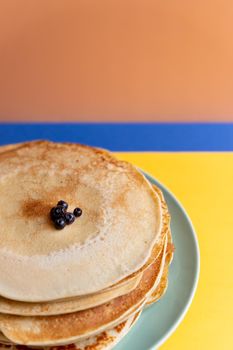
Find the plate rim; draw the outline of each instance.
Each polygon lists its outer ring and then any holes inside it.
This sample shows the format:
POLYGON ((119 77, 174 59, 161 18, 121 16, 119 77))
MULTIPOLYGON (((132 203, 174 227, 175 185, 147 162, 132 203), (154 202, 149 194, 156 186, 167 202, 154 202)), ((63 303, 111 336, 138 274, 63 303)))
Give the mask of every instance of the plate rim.
POLYGON ((150 350, 154 350, 158 348, 165 343, 168 338, 172 335, 181 323, 186 315, 190 307, 195 295, 197 288, 199 280, 200 274, 200 250, 199 246, 198 239, 194 226, 189 216, 184 207, 181 203, 167 186, 166 186, 154 177, 149 173, 145 171, 140 168, 138 169, 146 178, 150 183, 158 185, 162 190, 168 193, 171 198, 175 201, 190 226, 194 243, 195 253, 197 258, 196 263, 195 276, 189 297, 188 301, 177 319, 171 327, 161 339, 153 345, 154 346, 147 349, 150 350))

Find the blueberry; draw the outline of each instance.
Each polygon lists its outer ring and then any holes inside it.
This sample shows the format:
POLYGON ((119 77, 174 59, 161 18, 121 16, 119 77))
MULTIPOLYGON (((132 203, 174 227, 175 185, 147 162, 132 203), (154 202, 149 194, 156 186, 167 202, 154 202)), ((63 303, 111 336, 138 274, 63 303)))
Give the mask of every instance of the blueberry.
POLYGON ((65 214, 65 220, 67 225, 71 224, 75 221, 75 217, 73 213, 69 213, 69 212, 65 214))
POLYGON ((65 217, 64 216, 66 212, 65 208, 61 206, 55 206, 57 207, 53 207, 50 212, 50 216, 53 221, 59 218, 65 217))
POLYGON ((73 212, 73 213, 75 216, 76 217, 80 217, 82 214, 82 210, 79 208, 75 208, 73 212))
POLYGON ((59 230, 63 229, 66 225, 65 219, 61 217, 59 218, 57 218, 54 222, 56 229, 60 229, 59 230))
POLYGON ((62 200, 60 200, 57 204, 57 206, 61 206, 65 208, 67 211, 68 207, 68 203, 62 200))

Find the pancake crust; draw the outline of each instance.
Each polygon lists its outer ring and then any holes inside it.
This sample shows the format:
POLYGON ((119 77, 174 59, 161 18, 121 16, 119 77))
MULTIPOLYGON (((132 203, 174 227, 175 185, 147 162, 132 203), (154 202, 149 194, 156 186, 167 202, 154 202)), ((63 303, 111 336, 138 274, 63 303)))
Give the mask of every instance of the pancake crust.
POLYGON ((151 294, 149 298, 148 297, 147 305, 150 305, 156 302, 160 299, 162 298, 166 291, 168 286, 168 280, 169 266, 171 263, 173 258, 174 252, 174 246, 172 242, 171 230, 168 233, 168 241, 166 251, 166 258, 162 276, 158 285, 155 289, 151 294))

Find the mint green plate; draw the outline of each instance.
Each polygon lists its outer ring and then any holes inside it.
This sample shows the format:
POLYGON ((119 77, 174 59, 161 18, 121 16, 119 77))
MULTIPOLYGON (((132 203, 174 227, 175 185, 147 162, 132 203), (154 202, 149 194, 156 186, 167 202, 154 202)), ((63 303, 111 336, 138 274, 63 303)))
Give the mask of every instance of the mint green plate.
POLYGON ((175 197, 161 184, 150 176, 145 174, 151 183, 156 185, 162 189, 171 215, 171 227, 172 235, 175 247, 175 252, 173 260, 169 270, 169 282, 167 291, 163 298, 153 305, 144 311, 136 324, 128 334, 114 349, 119 350, 154 350, 160 346, 175 330, 182 320, 186 313, 192 301, 197 285, 199 275, 200 261, 198 244, 194 229, 190 220, 187 214, 175 197))

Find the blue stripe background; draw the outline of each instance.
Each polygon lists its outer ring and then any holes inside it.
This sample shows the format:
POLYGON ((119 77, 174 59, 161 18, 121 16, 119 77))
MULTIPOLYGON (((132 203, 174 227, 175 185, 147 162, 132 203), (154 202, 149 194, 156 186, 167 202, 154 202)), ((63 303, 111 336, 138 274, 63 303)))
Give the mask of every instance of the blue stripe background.
POLYGON ((233 123, 29 123, 0 123, 0 144, 5 144, 37 139, 47 139, 57 141, 77 142, 106 148, 115 151, 233 151, 233 123))

